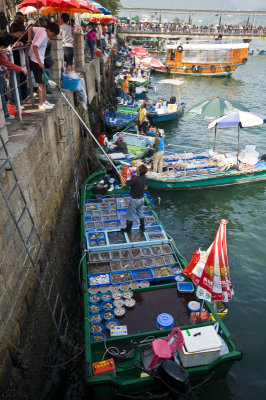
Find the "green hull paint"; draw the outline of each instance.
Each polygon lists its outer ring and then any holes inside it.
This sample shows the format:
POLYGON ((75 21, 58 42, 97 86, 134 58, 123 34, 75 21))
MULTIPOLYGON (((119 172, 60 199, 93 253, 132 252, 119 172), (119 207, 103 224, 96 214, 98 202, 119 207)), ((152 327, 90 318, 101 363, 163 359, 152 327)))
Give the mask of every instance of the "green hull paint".
MULTIPOLYGON (((126 394, 133 395, 134 393, 143 391, 153 388, 157 389, 162 386, 155 379, 149 376, 145 377, 141 377, 141 371, 132 364, 140 359, 140 354, 136 352, 135 358, 125 362, 123 362, 123 366, 132 365, 127 369, 116 366, 116 377, 104 375, 94 376, 92 369, 92 362, 101 361, 105 351, 104 343, 102 341, 94 342, 90 342, 90 336, 88 290, 85 238, 85 206, 86 200, 93 197, 91 190, 93 183, 100 181, 106 171, 101 171, 91 175, 84 183, 81 194, 81 235, 83 246, 82 257, 83 255, 82 268, 82 273, 84 300, 85 353, 85 377, 86 381, 93 389, 95 395, 94 400, 111 399, 117 392, 121 395, 126 394)), ((219 324, 223 338, 228 347, 229 353, 221 356, 210 364, 187 368, 192 384, 203 383, 204 379, 223 377, 227 374, 235 361, 242 359, 242 353, 236 347, 226 327, 215 312, 213 308, 209 303, 205 303, 205 307, 212 313, 215 319, 219 324)), ((156 330, 157 331, 144 332, 125 336, 106 339, 106 347, 115 346, 128 341, 140 342, 149 336, 162 337, 162 331, 156 330)), ((143 289, 135 289, 135 291, 147 291, 176 288, 176 283, 169 283, 143 289)), ((182 267, 186 267, 186 262, 174 245, 174 249, 182 267)), ((179 327, 184 330, 195 327, 195 324, 179 327)), ((124 187, 119 193, 123 194, 128 192, 128 188, 124 187)), ((200 326, 214 324, 214 322, 201 323, 200 326)), ((165 336, 170 333, 171 329, 164 331, 165 336)), ((152 209, 152 214, 158 219, 156 214, 152 209)), ((146 205, 150 204, 148 199, 146 199, 146 205)))
POLYGON ((251 170, 245 171, 220 174, 207 176, 207 175, 195 178, 195 177, 180 178, 164 180, 156 179, 148 177, 148 186, 151 188, 155 188, 169 190, 195 189, 199 189, 227 185, 240 184, 247 183, 258 182, 266 180, 266 170, 265 169, 261 170, 251 170))

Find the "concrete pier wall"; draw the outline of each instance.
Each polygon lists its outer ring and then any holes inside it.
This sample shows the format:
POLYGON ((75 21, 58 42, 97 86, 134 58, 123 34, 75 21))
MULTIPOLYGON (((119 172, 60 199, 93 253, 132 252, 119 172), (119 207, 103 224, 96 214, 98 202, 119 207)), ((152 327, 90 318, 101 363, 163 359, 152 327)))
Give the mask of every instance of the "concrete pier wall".
MULTIPOLYGON (((89 172, 87 158, 96 160, 94 145, 89 137, 84 137, 79 120, 56 92, 54 96, 55 108, 48 113, 42 113, 26 108, 22 123, 18 122, 8 127, 8 140, 6 144, 13 166, 39 233, 48 253, 50 268, 60 290, 64 288, 64 279, 71 252, 78 221, 78 215, 73 172, 73 156, 70 133, 70 118, 72 118, 74 150, 77 163, 78 182, 80 186, 89 172)), ((45 299, 40 290, 32 267, 28 268, 22 267, 26 253, 17 229, 1 193, 0 194, 0 331, 0 391, 7 388, 10 376, 18 375, 23 387, 28 380, 30 395, 35 396, 41 377, 41 367, 38 375, 38 368, 34 363, 38 358, 38 366, 45 360, 48 343, 54 328, 45 299), (31 367, 33 362, 35 370, 34 376, 39 376, 33 383, 31 367)), ((88 94, 89 103, 101 104, 100 82, 108 83, 105 67, 100 69, 100 59, 97 59, 83 68, 88 94)), ((8 196, 15 182, 12 173, 8 167, 0 176, 1 184, 8 196)), ((17 189, 11 201, 17 219, 22 211, 22 202, 17 189)), ((26 237, 31 227, 30 219, 26 217, 21 227, 26 237)), ((76 106, 79 113, 88 120, 87 112, 76 106)), ((74 105, 73 93, 68 91, 72 104, 74 105)), ((0 158, 5 158, 3 147, 0 151, 0 158)), ((30 244, 34 245, 34 238, 30 244)), ((7 135, 4 130, 5 140, 7 135)))

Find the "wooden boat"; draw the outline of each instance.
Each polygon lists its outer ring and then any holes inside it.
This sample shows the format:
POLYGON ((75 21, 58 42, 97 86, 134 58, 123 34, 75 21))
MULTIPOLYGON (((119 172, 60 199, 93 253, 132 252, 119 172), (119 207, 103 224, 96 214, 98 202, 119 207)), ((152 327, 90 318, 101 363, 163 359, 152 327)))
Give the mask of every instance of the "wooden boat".
MULTIPOLYGON (((133 83, 136 87, 142 86, 146 87, 148 86, 150 82, 149 78, 143 78, 133 77, 130 75, 128 75, 129 84, 129 88, 133 83)), ((123 84, 123 76, 125 75, 121 75, 119 78, 119 82, 122 87, 123 84)))
POLYGON ((266 164, 264 161, 260 161, 252 167, 243 165, 241 170, 237 170, 234 165, 227 164, 227 166, 199 153, 199 154, 186 153, 177 158, 169 156, 166 162, 167 166, 167 170, 161 174, 150 172, 147 174, 148 182, 148 187, 168 190, 201 189, 209 187, 212 187, 245 183, 258 182, 266 180, 266 164))
MULTIPOLYGON (((108 154, 115 164, 118 165, 125 161, 129 161, 130 162, 134 160, 141 159, 149 156, 153 154, 153 146, 155 141, 155 137, 148 137, 141 135, 136 135, 132 133, 128 132, 117 132, 113 137, 111 143, 115 143, 119 137, 119 136, 123 136, 124 143, 127 143, 128 154, 115 153, 110 153, 108 154)), ((100 160, 104 161, 108 161, 107 157, 103 154, 99 148, 96 151, 96 152, 100 160)))
POLYGON ((146 229, 145 233, 138 231, 138 220, 134 221, 132 233, 127 234, 120 231, 120 227, 124 225, 126 209, 128 202, 128 188, 123 188, 100 199, 95 198, 92 191, 93 184, 101 180, 106 171, 100 171, 90 176, 84 183, 81 195, 81 234, 83 246, 82 257, 82 285, 84 304, 85 348, 85 379, 94 392, 95 399, 110 399, 117 395, 122 398, 127 395, 134 396, 154 391, 157 395, 159 390, 176 390, 172 380, 162 379, 159 366, 155 366, 156 374, 149 368, 152 354, 149 349, 153 338, 165 338, 173 329, 160 330, 162 325, 156 326, 156 319, 159 314, 167 312, 173 316, 175 325, 179 327, 184 335, 189 334, 193 335, 195 327, 200 332, 209 338, 210 330, 220 344, 219 348, 204 350, 199 356, 199 362, 193 354, 187 363, 184 356, 185 348, 181 348, 171 365, 182 372, 188 380, 182 382, 176 378, 175 382, 179 383, 179 393, 187 394, 189 390, 189 380, 192 385, 202 383, 206 380, 225 376, 236 360, 240 360, 242 355, 225 325, 215 311, 211 304, 207 303, 205 307, 207 316, 206 322, 191 324, 191 316, 187 306, 188 302, 196 300, 195 291, 191 282, 183 282, 187 288, 192 285, 191 292, 181 291, 180 281, 182 276, 182 268, 187 264, 167 234, 152 206, 152 199, 148 192, 145 198, 145 211, 146 229), (113 314, 114 298, 127 300, 131 299, 123 309, 116 307, 114 319, 109 319, 113 314), (167 383, 167 388, 163 385, 163 381, 167 383))
POLYGON ((230 44, 216 43, 196 43, 167 45, 166 65, 169 69, 170 73, 186 75, 201 76, 228 76, 232 74, 238 66, 243 65, 247 62, 249 43, 234 43, 230 44))
POLYGON ((104 121, 105 124, 108 129, 112 132, 116 132, 124 129, 136 121, 137 118, 139 113, 138 108, 136 107, 118 106, 114 117, 111 115, 109 109, 105 110, 104 121))
POLYGON ((259 50, 259 55, 266 55, 266 50, 259 50))
POLYGON ((151 123, 154 124, 162 122, 167 122, 172 120, 177 119, 183 114, 185 107, 185 103, 176 103, 176 101, 172 103, 170 103, 165 100, 159 100, 153 105, 148 107, 147 110, 147 116, 151 123))

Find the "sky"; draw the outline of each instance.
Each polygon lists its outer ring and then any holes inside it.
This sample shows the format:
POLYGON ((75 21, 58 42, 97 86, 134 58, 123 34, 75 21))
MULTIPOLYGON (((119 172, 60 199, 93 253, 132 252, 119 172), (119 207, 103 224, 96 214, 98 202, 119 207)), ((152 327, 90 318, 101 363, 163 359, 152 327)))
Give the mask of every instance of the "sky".
POLYGON ((265 0, 232 0, 232 2, 237 8, 238 9, 247 10, 251 10, 266 9, 266 4, 265 0))

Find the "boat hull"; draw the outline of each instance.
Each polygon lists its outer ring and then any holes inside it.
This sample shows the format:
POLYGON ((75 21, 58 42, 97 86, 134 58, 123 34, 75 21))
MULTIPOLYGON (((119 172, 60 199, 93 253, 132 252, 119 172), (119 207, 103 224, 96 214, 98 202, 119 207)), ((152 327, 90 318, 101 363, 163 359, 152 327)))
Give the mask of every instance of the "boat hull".
POLYGON ((266 169, 254 171, 250 170, 246 171, 231 173, 226 173, 221 175, 217 175, 207 176, 196 178, 180 178, 165 180, 154 179, 149 177, 147 181, 149 188, 153 188, 169 190, 201 189, 211 187, 248 183, 264 181, 266 180, 266 169))
POLYGON ((152 111, 148 109, 147 116, 151 123, 154 124, 162 122, 167 122, 172 120, 177 119, 182 116, 185 108, 185 104, 183 103, 182 103, 179 109, 175 112, 167 113, 163 114, 159 114, 155 111, 152 111))

